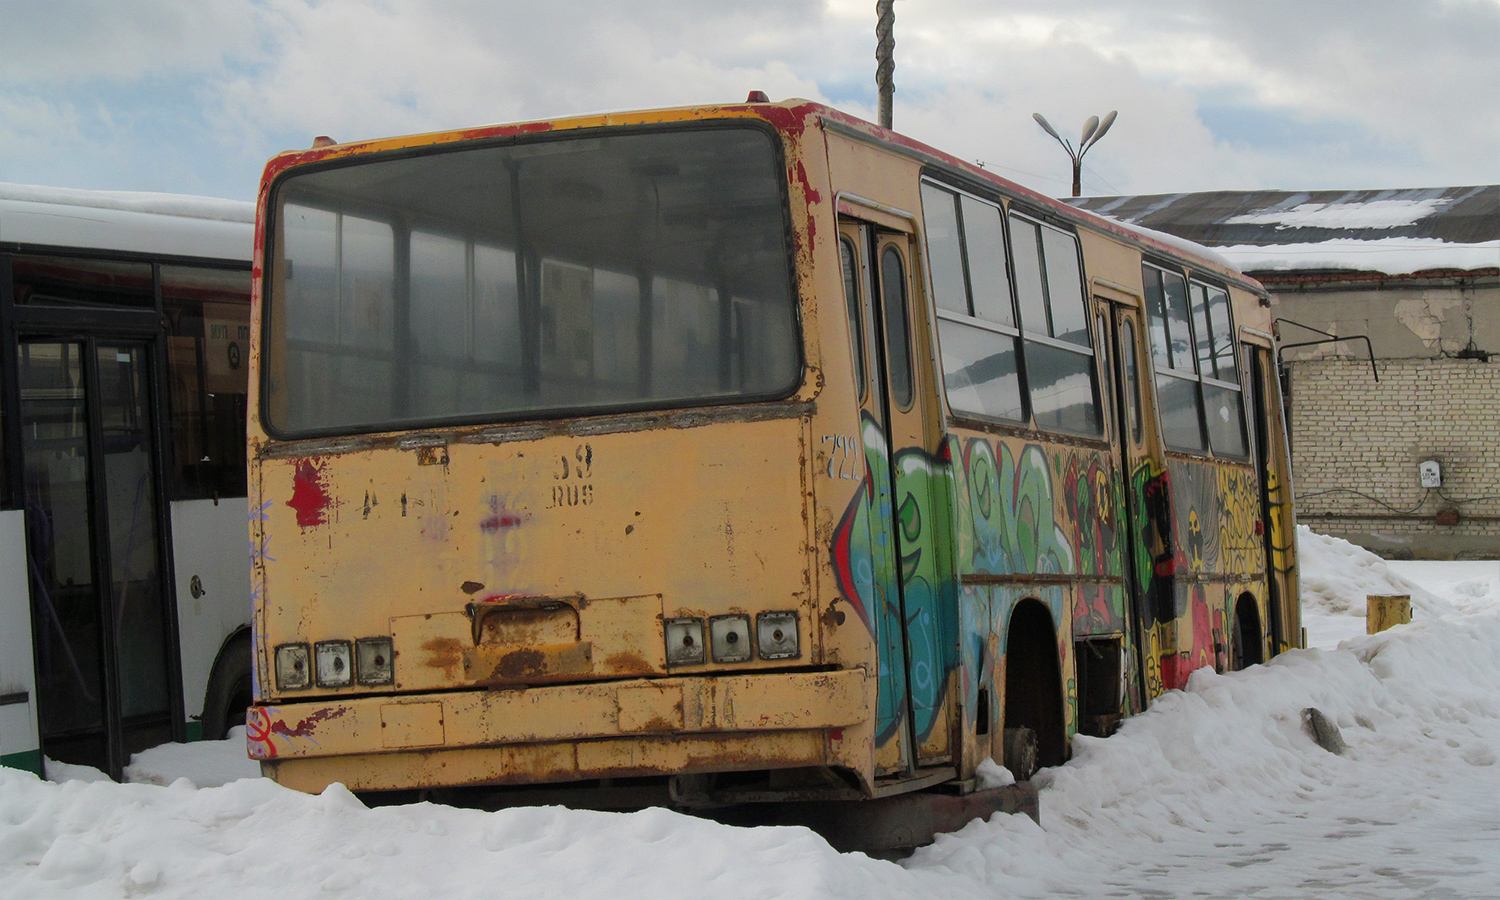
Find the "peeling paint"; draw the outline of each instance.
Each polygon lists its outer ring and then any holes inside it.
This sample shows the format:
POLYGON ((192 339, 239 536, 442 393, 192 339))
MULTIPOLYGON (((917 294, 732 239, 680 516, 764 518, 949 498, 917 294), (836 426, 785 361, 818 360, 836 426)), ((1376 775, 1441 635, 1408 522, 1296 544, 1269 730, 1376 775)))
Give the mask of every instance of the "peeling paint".
POLYGON ((285 504, 296 511, 298 525, 303 529, 328 524, 327 511, 332 504, 332 499, 327 491, 324 480, 324 458, 310 458, 297 461, 293 479, 293 495, 285 504))

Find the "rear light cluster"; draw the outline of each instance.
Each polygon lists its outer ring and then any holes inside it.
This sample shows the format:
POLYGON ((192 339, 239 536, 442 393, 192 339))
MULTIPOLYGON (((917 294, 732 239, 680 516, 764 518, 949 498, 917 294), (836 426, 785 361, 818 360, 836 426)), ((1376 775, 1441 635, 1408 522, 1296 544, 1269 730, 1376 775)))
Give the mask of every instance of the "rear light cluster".
POLYGON ((762 660, 794 659, 800 655, 797 612, 793 611, 761 612, 756 616, 753 639, 750 616, 746 614, 712 616, 706 620, 698 618, 674 618, 664 621, 667 661, 669 666, 702 665, 710 658, 714 663, 735 663, 751 661, 758 654, 762 660))
POLYGON ((340 688, 356 683, 363 685, 388 685, 394 682, 393 650, 392 639, 388 637, 369 637, 354 641, 332 640, 317 642, 310 647, 305 643, 282 644, 276 647, 274 663, 278 690, 301 690, 314 684, 321 688, 340 688))

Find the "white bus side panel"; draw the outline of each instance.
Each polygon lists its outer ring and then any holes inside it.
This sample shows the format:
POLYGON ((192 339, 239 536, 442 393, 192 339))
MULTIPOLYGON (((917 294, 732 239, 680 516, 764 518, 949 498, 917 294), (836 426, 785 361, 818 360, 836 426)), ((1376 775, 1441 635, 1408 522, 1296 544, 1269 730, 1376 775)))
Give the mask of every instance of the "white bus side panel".
POLYGON ((6 701, 0 708, 0 763, 39 772, 40 760, 34 661, 24 510, 0 511, 0 694, 6 701))
POLYGON ((245 498, 232 497, 213 500, 172 501, 171 506, 174 570, 178 609, 185 713, 191 727, 202 715, 206 688, 214 661, 228 635, 250 622, 251 612, 247 511, 245 498), (196 576, 199 586, 196 598, 192 581, 196 576))

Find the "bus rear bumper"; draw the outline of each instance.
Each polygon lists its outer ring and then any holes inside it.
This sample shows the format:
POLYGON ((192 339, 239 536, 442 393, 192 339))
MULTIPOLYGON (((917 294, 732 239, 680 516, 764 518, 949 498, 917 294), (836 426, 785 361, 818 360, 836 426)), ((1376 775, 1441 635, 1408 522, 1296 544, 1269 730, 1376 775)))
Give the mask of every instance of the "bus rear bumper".
POLYGON ((455 693, 349 698, 252 707, 247 714, 248 753, 281 785, 316 792, 337 781, 355 790, 556 782, 608 777, 777 768, 811 765, 854 765, 870 754, 868 722, 873 704, 864 669, 834 672, 682 677, 455 693))

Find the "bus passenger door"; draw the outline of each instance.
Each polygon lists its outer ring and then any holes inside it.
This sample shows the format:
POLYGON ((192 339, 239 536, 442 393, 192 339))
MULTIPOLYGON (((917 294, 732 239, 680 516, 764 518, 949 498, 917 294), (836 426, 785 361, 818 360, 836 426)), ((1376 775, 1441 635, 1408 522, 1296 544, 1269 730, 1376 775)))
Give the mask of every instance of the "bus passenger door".
POLYGON ((1300 634, 1292 634, 1283 605, 1287 597, 1294 593, 1290 589, 1291 551, 1295 537, 1290 526, 1292 521, 1292 504, 1289 478, 1281 463, 1286 454, 1280 426, 1282 419, 1275 379, 1274 357, 1270 348, 1244 342, 1245 368, 1251 387, 1250 423, 1252 430, 1252 443, 1258 483, 1267 586, 1267 627, 1270 637, 1269 655, 1275 655, 1300 643, 1300 634))
POLYGON ((862 435, 871 484, 871 542, 874 549, 877 610, 872 611, 880 660, 876 734, 878 774, 894 774, 920 766, 946 763, 952 760, 950 684, 956 661, 956 595, 948 558, 950 537, 941 528, 950 519, 943 479, 941 420, 937 412, 932 367, 914 336, 915 311, 922 308, 913 269, 909 234, 846 218, 839 229, 843 252, 859 273, 860 329, 870 349, 862 407, 862 435))
POLYGON ((1164 457, 1158 440, 1148 374, 1145 365, 1145 333, 1139 309, 1129 305, 1098 300, 1100 311, 1109 324, 1108 349, 1115 401, 1113 405, 1125 498, 1122 531, 1125 536, 1128 621, 1134 653, 1135 677, 1129 687, 1132 711, 1141 712, 1163 689, 1160 674, 1160 651, 1156 634, 1163 595, 1170 619, 1171 565, 1170 510, 1164 457))
POLYGON ((118 780, 131 754, 182 735, 173 643, 171 589, 166 577, 157 438, 158 416, 155 343, 140 337, 23 336, 16 346, 28 572, 33 613, 41 751, 50 759, 99 767, 118 780))

